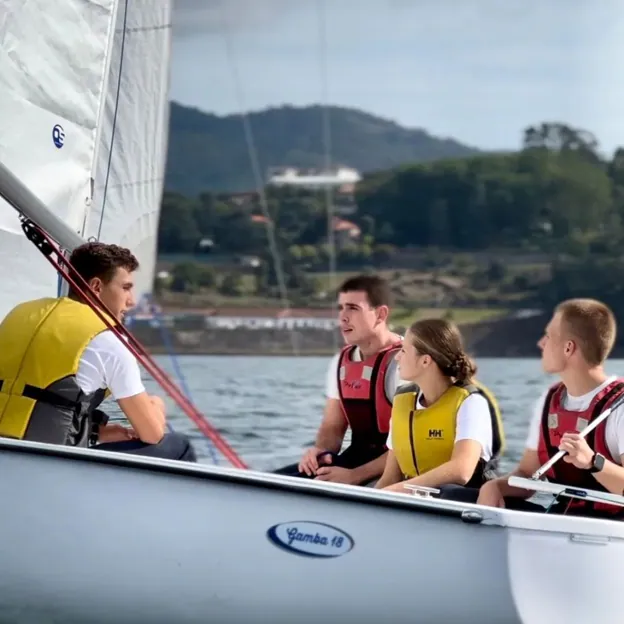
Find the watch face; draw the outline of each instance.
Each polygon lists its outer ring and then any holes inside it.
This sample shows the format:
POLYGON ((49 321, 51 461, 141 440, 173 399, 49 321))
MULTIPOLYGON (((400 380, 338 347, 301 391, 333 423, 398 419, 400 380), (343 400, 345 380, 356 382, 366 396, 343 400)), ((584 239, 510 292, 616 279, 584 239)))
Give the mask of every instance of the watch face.
POLYGON ((595 471, 600 471, 604 468, 605 460, 604 456, 600 454, 596 454, 594 457, 593 463, 593 467, 595 471))

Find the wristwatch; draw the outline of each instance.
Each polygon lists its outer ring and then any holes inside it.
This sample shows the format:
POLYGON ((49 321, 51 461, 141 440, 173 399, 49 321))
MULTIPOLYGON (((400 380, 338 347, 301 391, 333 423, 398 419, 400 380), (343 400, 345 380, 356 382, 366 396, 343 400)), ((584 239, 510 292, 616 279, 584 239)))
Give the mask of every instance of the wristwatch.
POLYGON ((601 472, 604 468, 605 463, 606 459, 603 455, 599 453, 595 453, 592 462, 591 466, 589 468, 589 473, 596 473, 601 472))

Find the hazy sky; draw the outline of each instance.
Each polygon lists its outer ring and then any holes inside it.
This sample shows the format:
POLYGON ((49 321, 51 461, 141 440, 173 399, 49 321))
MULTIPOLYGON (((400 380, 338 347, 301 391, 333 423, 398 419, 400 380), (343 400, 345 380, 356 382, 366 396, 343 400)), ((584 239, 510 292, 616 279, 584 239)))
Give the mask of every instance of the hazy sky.
POLYGON ((223 114, 283 104, 304 105, 321 102, 323 95, 320 14, 326 23, 327 97, 330 103, 358 108, 396 121, 409 127, 422 127, 437 135, 453 137, 481 148, 517 148, 525 126, 547 120, 563 121, 595 133, 605 153, 624 142, 624 0, 324 0, 175 0, 171 99, 208 111, 223 114), (239 72, 242 103, 236 98, 234 73, 239 72), (226 53, 229 40, 232 55, 226 53))

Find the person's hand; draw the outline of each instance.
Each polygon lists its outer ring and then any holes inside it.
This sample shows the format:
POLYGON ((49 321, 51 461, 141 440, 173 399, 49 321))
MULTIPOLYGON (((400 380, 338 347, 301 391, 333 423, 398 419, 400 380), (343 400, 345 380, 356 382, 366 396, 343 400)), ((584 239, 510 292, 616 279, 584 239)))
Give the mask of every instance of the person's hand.
POLYGON ((335 466, 321 466, 316 472, 315 480, 327 481, 346 484, 357 485, 356 475, 354 470, 335 466))
POLYGON ((298 471, 310 476, 312 476, 316 474, 319 467, 318 459, 319 455, 323 455, 323 464, 330 464, 332 461, 332 457, 330 453, 324 449, 314 446, 307 450, 304 454, 298 466, 298 471))
POLYGON ((477 504, 491 507, 504 508, 505 506, 504 498, 501 492, 498 484, 494 481, 488 481, 480 488, 477 503, 477 504))
POLYGON ((124 441, 138 439, 138 436, 133 428, 124 426, 119 424, 111 424, 100 428, 98 439, 98 443, 107 443, 124 441))
POLYGON ((594 452, 589 446, 586 440, 577 433, 565 433, 562 437, 560 442, 559 449, 568 453, 563 457, 563 461, 573 464, 576 468, 583 469, 587 469, 591 467, 593 460, 594 452))

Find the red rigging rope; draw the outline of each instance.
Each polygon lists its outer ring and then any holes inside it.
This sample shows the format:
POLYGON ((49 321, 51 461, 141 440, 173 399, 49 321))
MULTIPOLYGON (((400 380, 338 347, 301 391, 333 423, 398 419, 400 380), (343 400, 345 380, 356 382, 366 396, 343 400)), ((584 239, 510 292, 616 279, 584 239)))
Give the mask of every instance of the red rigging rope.
POLYGON ((112 330, 138 361, 169 395, 234 467, 245 469, 247 466, 216 430, 158 365, 131 333, 122 324, 114 325, 105 317, 100 308, 113 319, 114 316, 62 254, 57 244, 37 225, 29 219, 22 218, 22 227, 27 237, 42 253, 69 284, 75 292, 81 295, 85 301, 96 313, 101 320, 112 330), (53 252, 77 276, 77 280, 73 279, 66 270, 52 256, 53 252))

